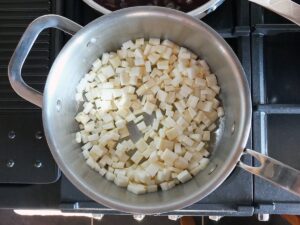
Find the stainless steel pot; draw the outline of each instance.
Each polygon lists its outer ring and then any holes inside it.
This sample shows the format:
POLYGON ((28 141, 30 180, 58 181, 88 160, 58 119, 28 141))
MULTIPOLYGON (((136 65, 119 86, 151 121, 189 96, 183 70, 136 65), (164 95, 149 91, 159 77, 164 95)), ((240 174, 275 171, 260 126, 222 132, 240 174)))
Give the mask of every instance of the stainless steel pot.
MULTIPOLYGON (((226 0, 211 0, 206 3, 195 9, 189 12, 186 13, 189 15, 197 18, 201 18, 213 11, 226 0)), ((98 3, 93 0, 83 0, 85 3, 97 11, 103 14, 108 14, 112 12, 112 11, 104 7, 98 3)))
POLYGON ((230 47, 214 30, 204 23, 185 14, 177 11, 164 8, 152 7, 137 7, 117 11, 97 19, 83 28, 79 25, 65 18, 54 15, 47 15, 38 18, 30 24, 20 41, 10 61, 8 72, 11 85, 20 96, 43 109, 43 121, 45 134, 51 151, 57 163, 65 175, 75 186, 92 199, 106 206, 122 211, 140 214, 150 214, 166 212, 185 207, 198 201, 206 196, 218 187, 228 176, 237 165, 250 172, 266 179, 300 196, 300 172, 293 169, 279 162, 251 150, 244 150, 249 135, 251 123, 251 101, 250 92, 242 66, 230 47), (76 86, 81 78, 89 69, 93 61, 104 52, 117 49, 123 41, 141 37, 156 37, 169 39, 192 50, 206 60, 218 78, 221 89, 221 98, 225 111, 225 116, 216 132, 211 145, 211 161, 207 168, 186 184, 179 185, 169 191, 153 193, 137 196, 121 188, 101 177, 87 166, 81 154, 80 145, 75 142, 75 132, 79 129, 74 119, 79 107, 75 99, 76 86), (54 27, 74 35, 63 48, 53 64, 47 79, 43 95, 25 84, 21 75, 22 66, 31 48, 39 33, 44 29, 54 27), (261 167, 253 167, 245 164, 239 160, 243 154, 249 154, 257 158, 261 162, 261 167))

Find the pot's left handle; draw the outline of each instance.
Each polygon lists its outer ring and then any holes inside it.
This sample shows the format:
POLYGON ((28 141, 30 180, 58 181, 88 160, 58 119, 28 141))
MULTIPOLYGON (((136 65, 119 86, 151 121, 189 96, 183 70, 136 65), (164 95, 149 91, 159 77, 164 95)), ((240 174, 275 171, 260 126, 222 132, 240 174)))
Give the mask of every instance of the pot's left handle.
POLYGON ((257 167, 247 165, 241 161, 238 164, 238 166, 249 172, 266 180, 273 183, 273 184, 299 196, 300 196, 300 171, 297 170, 276 160, 264 155, 250 149, 246 149, 244 154, 248 154, 254 157, 259 161, 261 165, 257 167))
POLYGON ((22 77, 22 73, 21 73, 23 65, 32 47, 38 36, 44 29, 51 28, 56 28, 63 31, 68 34, 73 35, 83 27, 80 25, 64 17, 56 15, 46 15, 37 18, 28 26, 18 44, 12 56, 8 66, 8 76, 12 87, 16 92, 19 95, 26 100, 42 108, 43 100, 43 95, 38 91, 32 88, 25 83, 22 77))

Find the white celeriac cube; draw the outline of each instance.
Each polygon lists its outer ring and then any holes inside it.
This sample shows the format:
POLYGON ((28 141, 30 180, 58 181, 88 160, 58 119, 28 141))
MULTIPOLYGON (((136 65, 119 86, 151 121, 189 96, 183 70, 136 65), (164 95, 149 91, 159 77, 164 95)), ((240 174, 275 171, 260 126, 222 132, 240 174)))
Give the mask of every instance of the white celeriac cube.
POLYGON ((185 183, 186 182, 192 178, 191 174, 186 170, 182 171, 182 172, 178 174, 177 178, 181 183, 185 183))

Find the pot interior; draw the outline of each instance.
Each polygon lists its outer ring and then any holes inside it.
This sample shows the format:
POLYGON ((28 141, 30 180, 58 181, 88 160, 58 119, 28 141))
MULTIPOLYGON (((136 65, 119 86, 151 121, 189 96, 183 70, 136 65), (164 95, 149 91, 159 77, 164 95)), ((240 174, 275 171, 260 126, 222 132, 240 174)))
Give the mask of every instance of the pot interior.
POLYGON ((65 46, 56 59, 49 74, 44 92, 43 115, 44 128, 48 143, 56 161, 64 173, 73 184, 92 199, 104 205, 122 211, 147 214, 165 212, 185 207, 205 197, 226 179, 235 166, 246 143, 249 134, 251 113, 250 104, 250 96, 244 73, 239 62, 231 49, 220 36, 204 23, 177 11, 154 7, 138 7, 121 10, 95 20, 78 32, 65 46), (211 146, 211 161, 207 168, 190 181, 185 184, 178 185, 169 191, 153 193, 138 196, 127 191, 102 177, 87 166, 81 153, 80 145, 75 142, 75 134, 79 129, 77 123, 74 119, 79 107, 75 100, 76 87, 83 75, 89 71, 94 60, 105 52, 117 50, 123 42, 141 37, 147 38, 154 37, 170 40, 191 50, 207 61, 212 71, 216 74, 221 90, 220 96, 225 112, 225 116, 220 123, 219 129, 215 133, 211 146))

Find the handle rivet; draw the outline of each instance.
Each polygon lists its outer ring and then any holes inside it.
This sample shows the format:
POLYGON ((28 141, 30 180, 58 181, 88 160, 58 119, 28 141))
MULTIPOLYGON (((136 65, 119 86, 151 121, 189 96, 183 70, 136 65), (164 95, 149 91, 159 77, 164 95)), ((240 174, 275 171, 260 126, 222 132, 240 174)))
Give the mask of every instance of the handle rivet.
POLYGON ((41 140, 43 137, 43 135, 41 131, 37 131, 35 135, 35 138, 39 140, 41 140))
POLYGON ((16 137, 16 133, 12 130, 13 131, 9 131, 8 136, 8 138, 12 140, 13 139, 16 137))
POLYGON ((56 103, 56 108, 58 112, 60 112, 62 103, 60 102, 62 101, 58 99, 56 103))
POLYGON ((96 38, 91 38, 90 41, 85 45, 88 47, 89 47, 93 44, 96 43, 96 38))
POLYGON ((15 162, 12 160, 8 160, 6 164, 6 165, 8 168, 12 168, 14 166, 15 162))
POLYGON ((137 221, 142 221, 145 217, 145 215, 141 214, 137 215, 133 215, 133 218, 137 221))
POLYGON ((38 160, 36 160, 34 164, 34 167, 38 168, 42 167, 42 162, 38 160))
POLYGON ((268 215, 270 214, 258 214, 258 221, 265 221, 263 222, 269 221, 270 216, 268 215))
POLYGON ((233 122, 233 124, 231 128, 231 135, 233 135, 235 131, 235 122, 233 122))

